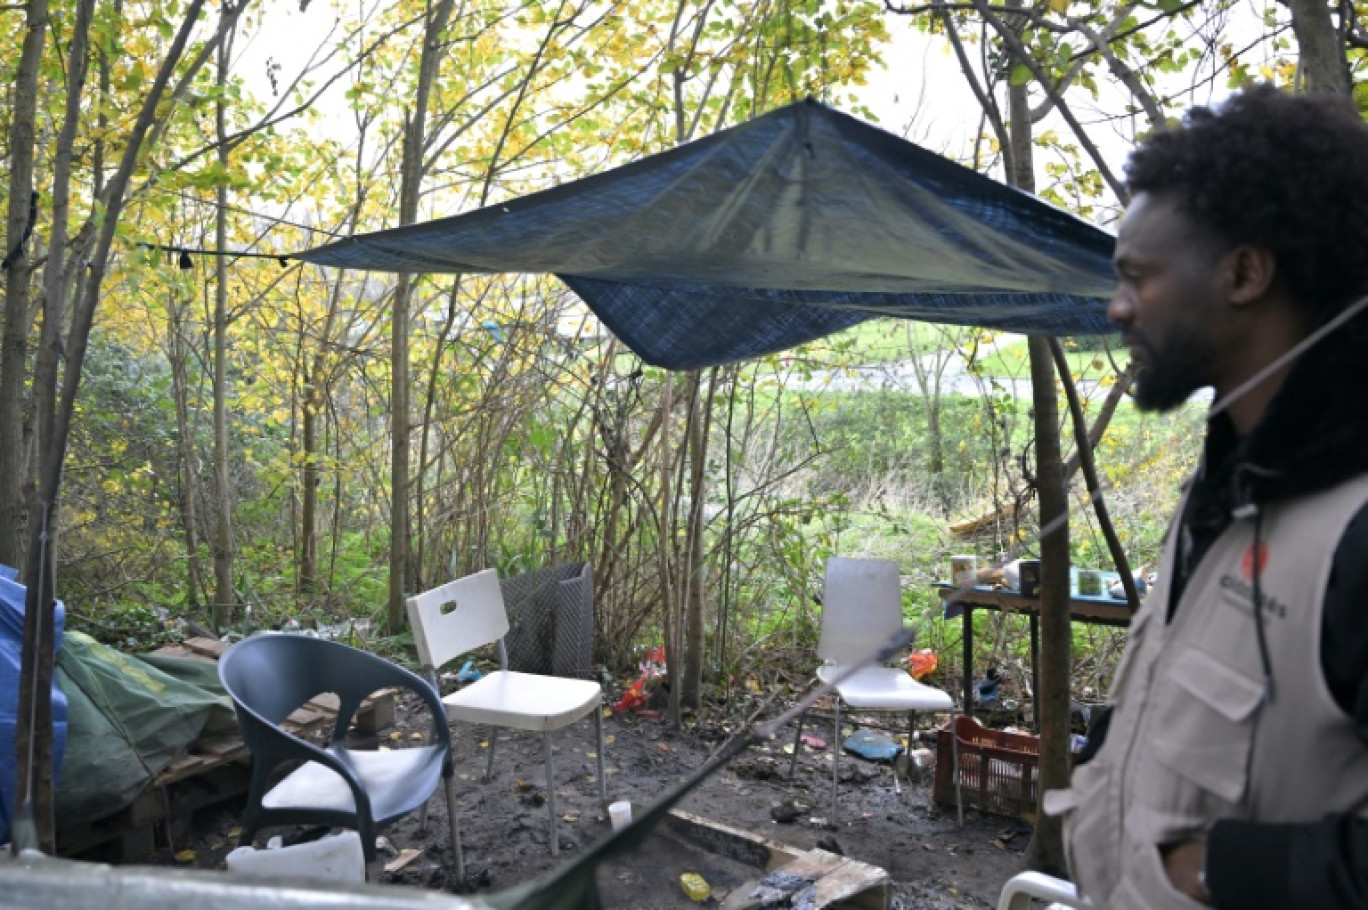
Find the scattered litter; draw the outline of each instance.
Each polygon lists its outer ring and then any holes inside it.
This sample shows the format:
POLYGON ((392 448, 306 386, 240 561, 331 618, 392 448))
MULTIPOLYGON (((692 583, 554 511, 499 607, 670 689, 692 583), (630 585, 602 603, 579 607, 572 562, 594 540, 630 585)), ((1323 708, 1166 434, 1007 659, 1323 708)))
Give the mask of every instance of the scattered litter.
POLYGON ((814 750, 824 750, 827 746, 826 740, 811 734, 803 734, 800 741, 805 745, 814 750))
POLYGON ((914 679, 919 680, 935 672, 938 665, 938 658, 933 649, 925 648, 910 653, 906 660, 908 671, 914 679))
POLYGON ((664 673, 665 657, 664 645, 651 647, 647 651, 646 658, 639 665, 640 675, 624 693, 620 700, 611 708, 612 712, 619 713, 645 707, 653 694, 650 686, 664 673))
POLYGON ((473 660, 467 660, 455 676, 458 683, 465 684, 476 682, 482 678, 482 674, 480 670, 474 666, 473 660))
POLYGON ((700 875, 696 873, 682 873, 679 880, 682 890, 692 901, 699 902, 707 900, 711 892, 708 882, 700 875))
POLYGON ((845 750, 871 761, 892 762, 903 750, 901 745, 885 734, 867 730, 858 730, 842 743, 845 750))
POLYGON ((387 863, 384 867, 385 873, 397 873, 410 864, 413 860, 422 855, 424 851, 420 848, 404 848, 396 858, 387 863))
POLYGON ((811 877, 777 871, 765 876, 758 882, 756 888, 747 896, 752 900, 758 900, 763 907, 779 906, 802 907, 815 907, 815 888, 811 877))

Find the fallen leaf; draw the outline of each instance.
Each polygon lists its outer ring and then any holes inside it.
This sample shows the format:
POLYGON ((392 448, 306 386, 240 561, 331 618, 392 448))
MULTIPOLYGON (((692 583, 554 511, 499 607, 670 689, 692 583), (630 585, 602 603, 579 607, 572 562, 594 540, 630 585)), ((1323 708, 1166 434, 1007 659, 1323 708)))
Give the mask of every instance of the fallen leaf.
POLYGON ((586 757, 590 759, 597 759, 597 752, 586 752, 586 757))
POLYGON ((197 855, 195 850, 191 849, 184 849, 174 854, 174 859, 178 862, 186 863, 193 862, 196 858, 197 855))
POLYGON ((568 824, 573 824, 578 822, 580 818, 580 813, 577 811, 571 811, 562 815, 561 819, 568 824))
POLYGON ((397 731, 395 731, 390 733, 388 738, 392 741, 397 741, 401 739, 401 734, 397 731))
POLYGON ((614 744, 615 740, 615 735, 609 734, 604 736, 604 744, 609 746, 614 744))
POLYGON ((415 732, 410 734, 409 739, 413 741, 421 741, 424 739, 424 735, 419 732, 415 732))
POLYGON ((242 829, 240 827, 236 827, 229 830, 226 836, 231 839, 240 837, 242 833, 242 829))
POLYGON ((659 750, 665 752, 670 752, 675 751, 673 747, 666 743, 662 742, 657 742, 656 745, 659 750))

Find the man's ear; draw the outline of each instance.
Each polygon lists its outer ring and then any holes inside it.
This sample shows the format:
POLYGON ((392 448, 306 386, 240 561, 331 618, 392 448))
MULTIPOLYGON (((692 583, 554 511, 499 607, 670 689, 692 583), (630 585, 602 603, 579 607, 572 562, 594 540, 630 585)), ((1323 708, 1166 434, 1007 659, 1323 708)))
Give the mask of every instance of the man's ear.
POLYGON ((1230 303, 1238 307, 1246 306, 1262 298, 1272 290, 1277 276, 1277 263, 1272 251, 1265 247, 1251 244, 1239 244, 1227 252, 1226 259, 1230 303))

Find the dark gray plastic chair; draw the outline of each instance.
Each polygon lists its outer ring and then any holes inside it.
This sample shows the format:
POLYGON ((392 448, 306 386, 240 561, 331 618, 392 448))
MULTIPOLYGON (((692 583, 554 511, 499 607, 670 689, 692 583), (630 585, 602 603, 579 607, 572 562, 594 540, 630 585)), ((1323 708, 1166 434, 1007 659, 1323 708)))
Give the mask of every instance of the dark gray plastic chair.
POLYGON ((252 756, 251 782, 239 843, 249 845, 258 831, 271 826, 320 825, 358 830, 368 864, 376 860, 376 833, 397 819, 425 805, 441 778, 445 779, 454 855, 460 852, 454 812, 454 783, 449 731, 438 692, 422 678, 375 655, 335 642, 302 636, 265 633, 238 643, 227 650, 219 660, 219 677, 234 703, 245 742, 252 756), (396 750, 351 750, 343 744, 353 717, 363 700, 378 690, 396 687, 417 692, 432 717, 430 745, 396 750), (279 724, 316 695, 333 692, 340 702, 329 745, 325 749, 283 730, 279 724), (283 768, 302 762, 272 787, 271 781, 283 768))

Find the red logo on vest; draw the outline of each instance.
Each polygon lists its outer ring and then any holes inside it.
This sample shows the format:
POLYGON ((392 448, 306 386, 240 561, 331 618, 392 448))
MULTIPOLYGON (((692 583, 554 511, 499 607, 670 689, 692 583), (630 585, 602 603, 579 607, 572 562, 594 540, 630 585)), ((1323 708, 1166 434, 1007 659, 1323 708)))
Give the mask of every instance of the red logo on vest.
MULTIPOLYGON (((1244 552, 1241 562, 1242 574, 1246 580, 1252 580, 1255 555, 1255 545, 1251 544, 1244 552)), ((1262 574, 1267 566, 1269 555, 1268 547, 1260 541, 1257 545, 1258 549, 1258 570, 1262 574)))

